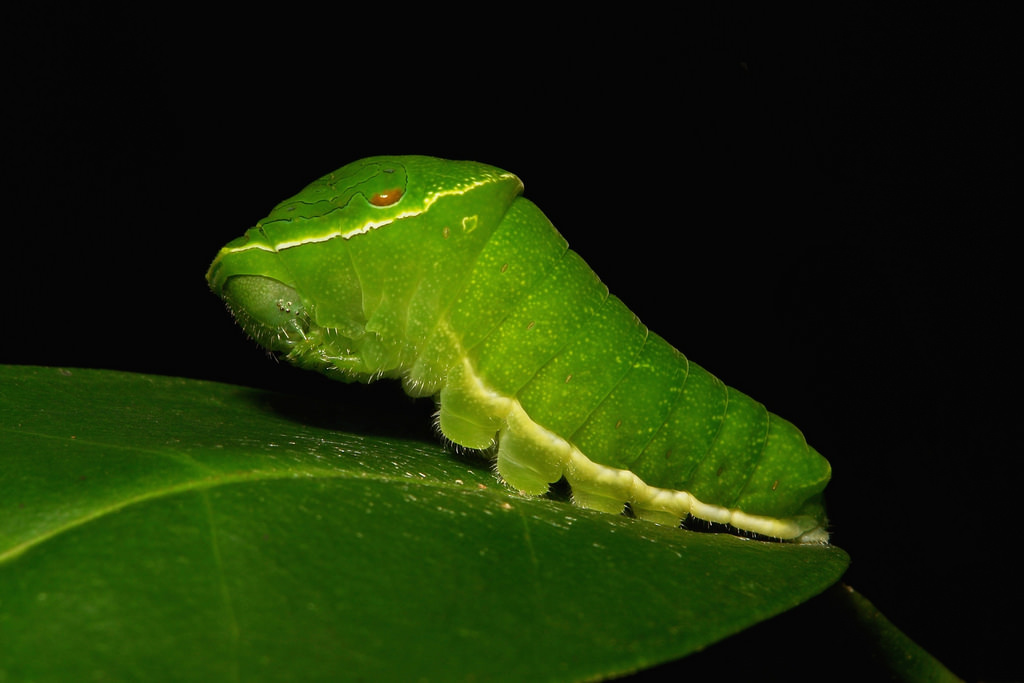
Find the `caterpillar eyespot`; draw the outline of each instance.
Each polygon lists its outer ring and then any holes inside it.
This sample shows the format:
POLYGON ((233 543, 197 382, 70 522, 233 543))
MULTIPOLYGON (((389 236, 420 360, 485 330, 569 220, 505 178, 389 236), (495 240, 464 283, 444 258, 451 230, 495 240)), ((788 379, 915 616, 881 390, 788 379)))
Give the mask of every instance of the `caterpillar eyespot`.
POLYGON ((438 425, 444 437, 460 447, 492 451, 500 479, 523 494, 540 495, 564 477, 577 505, 615 514, 628 509, 638 518, 676 526, 688 516, 768 537, 806 542, 828 542, 822 493, 831 476, 830 466, 793 425, 708 373, 643 325, 629 309, 604 286, 535 205, 521 196, 522 183, 515 175, 485 164, 418 156, 374 157, 348 164, 275 207, 267 218, 221 250, 206 273, 208 282, 252 339, 291 363, 347 382, 399 378, 408 394, 438 398, 438 425))
POLYGON ((385 207, 393 205, 402 197, 403 193, 402 188, 392 188, 375 193, 372 195, 369 201, 372 205, 379 207, 385 207))

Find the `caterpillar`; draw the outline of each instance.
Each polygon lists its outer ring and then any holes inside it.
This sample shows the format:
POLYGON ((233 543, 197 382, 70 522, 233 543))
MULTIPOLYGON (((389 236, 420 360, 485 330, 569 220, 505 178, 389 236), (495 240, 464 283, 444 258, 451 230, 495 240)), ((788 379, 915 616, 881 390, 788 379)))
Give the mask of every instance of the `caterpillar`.
POLYGON ((399 378, 408 395, 437 397, 439 432, 456 445, 488 452, 495 460, 497 473, 508 486, 527 495, 541 495, 564 476, 578 506, 618 514, 629 508, 637 518, 677 526, 690 516, 766 537, 803 542, 828 542, 823 492, 831 476, 830 466, 795 426, 702 369, 649 329, 607 288, 534 204, 522 196, 523 184, 517 176, 486 164, 421 156, 378 156, 351 163, 313 182, 219 252, 205 277, 249 337, 292 364, 347 382, 399 378))

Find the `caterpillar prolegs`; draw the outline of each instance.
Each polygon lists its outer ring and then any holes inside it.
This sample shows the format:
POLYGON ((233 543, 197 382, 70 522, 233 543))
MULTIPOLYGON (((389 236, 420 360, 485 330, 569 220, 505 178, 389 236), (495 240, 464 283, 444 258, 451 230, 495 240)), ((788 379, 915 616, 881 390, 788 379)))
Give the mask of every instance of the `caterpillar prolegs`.
POLYGON ((439 430, 452 442, 471 449, 496 449, 497 472, 510 487, 537 496, 564 476, 579 506, 620 514, 628 504, 637 517, 675 526, 689 515, 773 538, 827 542, 822 492, 830 478, 830 467, 793 425, 712 376, 644 326, 605 286, 533 203, 521 196, 523 185, 515 175, 485 164, 419 156, 369 157, 324 176, 273 209, 270 215, 219 252, 206 277, 250 337, 290 362, 346 382, 399 377, 410 396, 439 396, 439 430))

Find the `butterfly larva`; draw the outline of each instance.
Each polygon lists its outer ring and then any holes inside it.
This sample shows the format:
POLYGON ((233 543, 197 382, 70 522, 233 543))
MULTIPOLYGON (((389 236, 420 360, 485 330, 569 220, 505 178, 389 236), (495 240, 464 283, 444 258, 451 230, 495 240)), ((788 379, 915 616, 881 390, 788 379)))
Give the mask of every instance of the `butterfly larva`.
POLYGON ((706 372, 644 326, 599 280, 535 205, 521 196, 522 182, 512 174, 484 164, 416 156, 367 158, 323 177, 273 209, 269 216, 219 252, 206 277, 250 337, 290 362, 346 382, 398 377, 411 396, 439 396, 439 428, 450 441, 475 450, 496 446, 497 472, 512 488, 536 496, 564 476, 572 488, 574 501, 584 507, 620 514, 628 502, 637 517, 677 526, 687 515, 776 538, 822 543, 827 540, 822 496, 831 468, 794 426, 706 372))

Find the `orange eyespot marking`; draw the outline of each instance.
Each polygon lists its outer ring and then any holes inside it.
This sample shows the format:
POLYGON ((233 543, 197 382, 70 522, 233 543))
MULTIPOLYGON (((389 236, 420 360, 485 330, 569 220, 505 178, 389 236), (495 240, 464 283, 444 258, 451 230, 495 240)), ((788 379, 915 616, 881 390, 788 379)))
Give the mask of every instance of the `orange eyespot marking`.
POLYGON ((398 202, 403 194, 402 188, 395 187, 379 192, 370 197, 369 203, 375 206, 380 207, 390 206, 398 202))

